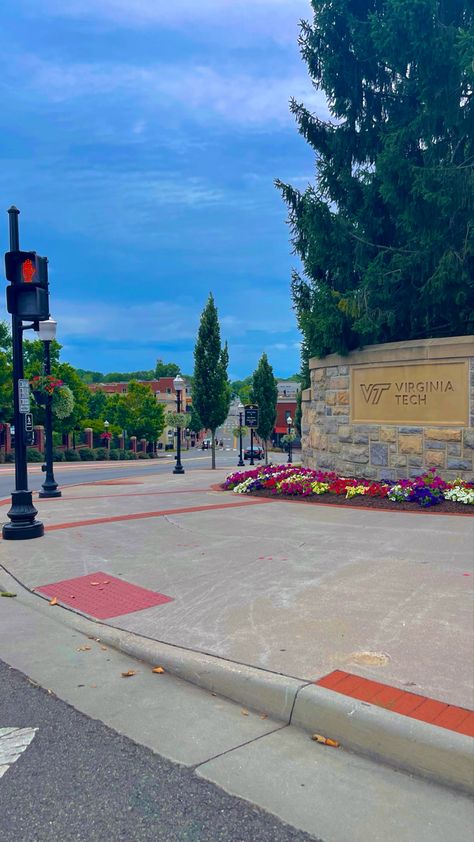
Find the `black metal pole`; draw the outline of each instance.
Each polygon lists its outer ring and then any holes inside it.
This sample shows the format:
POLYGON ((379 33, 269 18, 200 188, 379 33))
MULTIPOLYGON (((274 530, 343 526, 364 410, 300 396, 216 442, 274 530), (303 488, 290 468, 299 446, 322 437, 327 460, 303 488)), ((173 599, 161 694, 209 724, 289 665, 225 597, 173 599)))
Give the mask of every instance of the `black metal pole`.
MULTIPOLYGON (((58 484, 55 480, 53 469, 53 457, 52 402, 52 395, 47 396, 45 411, 45 463, 41 469, 46 472, 46 476, 39 492, 39 498, 61 497, 62 493, 58 488, 58 484)), ((44 342, 44 372, 45 376, 50 376, 51 370, 50 339, 44 342)))
POLYGON ((291 425, 288 424, 288 458, 287 463, 290 464, 292 463, 292 455, 291 434, 291 425))
MULTIPOLYGON (((23 379, 24 371, 23 365, 22 322, 16 315, 12 315, 13 388, 14 408, 15 444, 15 489, 12 493, 12 503, 7 515, 11 522, 3 525, 2 534, 5 540, 21 540, 40 537, 44 534, 44 527, 42 522, 36 520, 37 511, 32 502, 32 493, 28 489, 25 420, 24 413, 20 413, 19 388, 19 380, 23 379)), ((8 211, 9 217, 9 229, 10 251, 19 251, 19 235, 18 216, 20 212, 16 207, 12 206, 8 211)))
POLYGON ((238 466, 244 466, 243 454, 242 449, 242 412, 239 412, 239 457, 238 466))
POLYGON ((254 434, 253 427, 251 427, 250 432, 250 465, 254 466, 254 450, 253 445, 254 447, 254 434))
MULTIPOLYGON (((177 446, 176 463, 175 467, 173 471, 174 474, 184 474, 185 472, 181 462, 181 429, 179 425, 177 425, 177 446)), ((177 394, 177 411, 179 415, 181 408, 181 392, 179 389, 176 394, 177 394)))

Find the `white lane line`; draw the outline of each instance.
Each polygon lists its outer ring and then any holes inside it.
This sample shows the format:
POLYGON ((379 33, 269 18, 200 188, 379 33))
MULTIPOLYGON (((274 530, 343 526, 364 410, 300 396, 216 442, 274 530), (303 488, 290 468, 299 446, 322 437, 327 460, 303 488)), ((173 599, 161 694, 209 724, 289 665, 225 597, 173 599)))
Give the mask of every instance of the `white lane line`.
POLYGON ((22 728, 9 727, 5 728, 0 728, 0 779, 9 768, 19 757, 31 743, 38 728, 22 728))

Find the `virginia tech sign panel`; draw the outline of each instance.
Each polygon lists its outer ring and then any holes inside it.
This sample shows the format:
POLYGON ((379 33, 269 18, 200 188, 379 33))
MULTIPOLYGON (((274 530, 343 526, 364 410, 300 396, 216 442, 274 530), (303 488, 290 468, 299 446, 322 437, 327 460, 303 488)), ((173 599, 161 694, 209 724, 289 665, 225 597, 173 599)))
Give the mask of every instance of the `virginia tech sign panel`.
POLYGON ((351 420, 355 423, 384 423, 397 425, 414 424, 459 425, 463 426, 468 424, 468 403, 469 393, 467 360, 466 361, 407 363, 400 365, 378 365, 354 366, 351 370, 351 420))

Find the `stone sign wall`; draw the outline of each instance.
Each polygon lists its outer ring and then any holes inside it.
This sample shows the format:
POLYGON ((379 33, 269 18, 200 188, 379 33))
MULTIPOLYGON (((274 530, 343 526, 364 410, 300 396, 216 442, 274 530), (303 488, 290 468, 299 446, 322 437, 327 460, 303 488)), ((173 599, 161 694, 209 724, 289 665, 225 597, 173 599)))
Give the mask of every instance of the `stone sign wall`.
POLYGON ((334 355, 310 360, 311 387, 303 392, 302 439, 303 464, 312 467, 334 470, 342 474, 378 479, 398 479, 416 475, 429 468, 435 468, 446 478, 474 478, 474 336, 420 340, 372 346, 345 356, 334 355))

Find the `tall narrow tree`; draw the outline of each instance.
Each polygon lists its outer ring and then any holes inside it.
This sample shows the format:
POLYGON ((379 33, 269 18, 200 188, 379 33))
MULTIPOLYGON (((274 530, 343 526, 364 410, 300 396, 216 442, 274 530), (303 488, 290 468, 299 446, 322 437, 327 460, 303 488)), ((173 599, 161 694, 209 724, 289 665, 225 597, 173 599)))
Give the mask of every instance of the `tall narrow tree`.
POLYGON ((274 376, 272 367, 269 363, 266 353, 263 353, 259 361, 257 368, 253 374, 252 391, 252 395, 254 402, 259 406, 259 424, 257 430, 259 435, 265 443, 265 463, 268 464, 268 441, 274 428, 277 411, 276 407, 278 394, 278 390, 274 376))
POLYGON ((212 437, 212 468, 215 469, 215 432, 227 417, 230 405, 231 393, 227 372, 228 362, 227 342, 222 348, 221 343, 218 315, 213 297, 211 293, 202 313, 194 353, 194 370, 193 403, 204 427, 210 430, 212 437))

